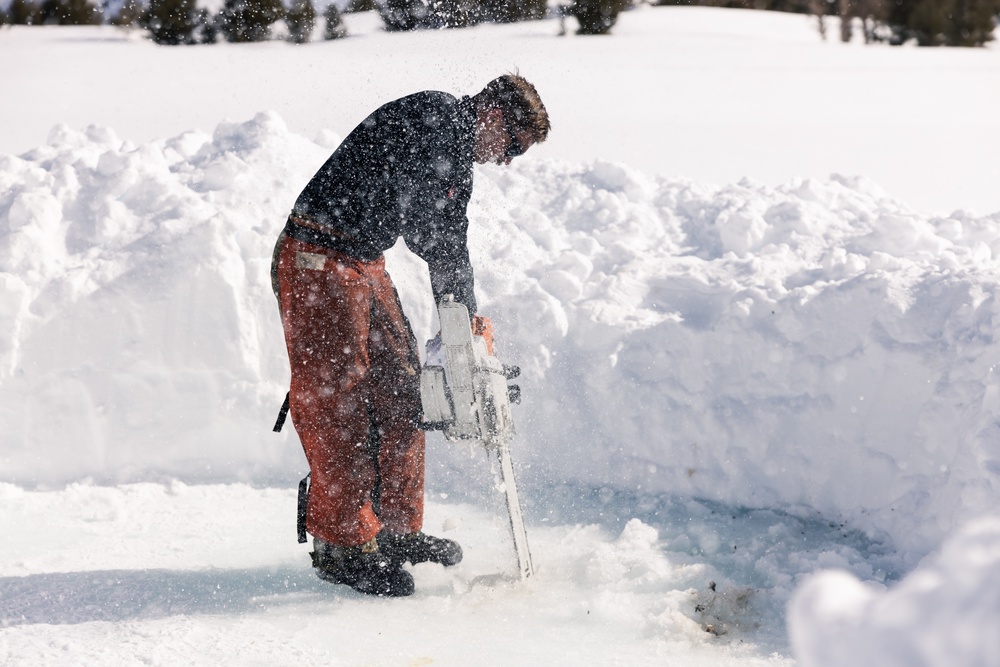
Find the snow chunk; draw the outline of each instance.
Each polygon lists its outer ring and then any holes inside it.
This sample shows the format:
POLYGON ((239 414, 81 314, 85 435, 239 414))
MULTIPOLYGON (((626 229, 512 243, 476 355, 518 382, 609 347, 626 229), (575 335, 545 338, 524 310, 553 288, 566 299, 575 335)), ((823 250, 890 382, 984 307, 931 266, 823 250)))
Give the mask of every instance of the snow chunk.
POLYGON ((789 607, 789 625, 792 644, 802 667, 846 667, 857 664, 859 655, 868 663, 896 667, 918 664, 930 667, 949 667, 953 665, 993 665, 1000 652, 1000 635, 995 631, 1000 625, 1000 517, 994 516, 969 523, 947 539, 942 548, 897 585, 886 590, 863 584, 850 574, 834 571, 824 572, 810 579, 798 590, 789 607))

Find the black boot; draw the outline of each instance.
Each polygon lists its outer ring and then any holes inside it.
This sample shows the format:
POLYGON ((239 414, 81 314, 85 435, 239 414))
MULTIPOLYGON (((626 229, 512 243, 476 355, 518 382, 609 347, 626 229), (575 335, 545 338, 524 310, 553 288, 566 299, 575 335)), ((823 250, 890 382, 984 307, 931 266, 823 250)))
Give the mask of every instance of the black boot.
POLYGON ((414 591, 414 582, 411 574, 401 569, 402 562, 393 561, 380 551, 375 539, 363 545, 350 547, 332 545, 317 538, 314 541, 315 551, 311 553, 313 564, 319 577, 332 583, 345 584, 357 591, 368 595, 398 597, 411 595, 414 591))
POLYGON ((460 562, 463 556, 461 547, 457 542, 450 540, 431 536, 419 531, 401 535, 392 534, 383 529, 377 537, 380 552, 391 561, 397 563, 409 562, 415 564, 429 561, 447 566, 451 566, 460 562))

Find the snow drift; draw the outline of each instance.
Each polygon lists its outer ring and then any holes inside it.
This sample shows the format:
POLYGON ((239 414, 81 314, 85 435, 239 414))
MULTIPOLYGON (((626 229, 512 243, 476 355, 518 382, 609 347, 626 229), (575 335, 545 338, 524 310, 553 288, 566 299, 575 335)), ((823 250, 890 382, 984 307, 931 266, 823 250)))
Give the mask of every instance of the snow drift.
POLYGON ((919 665, 981 667, 995 665, 1000 654, 1000 638, 996 631, 1000 601, 1000 522, 995 517, 974 521, 949 538, 940 551, 890 591, 870 582, 865 584, 843 571, 826 571, 810 579, 797 592, 789 609, 789 631, 803 667, 845 667, 858 664, 858 656, 864 656, 863 663, 891 667, 919 665))
MULTIPOLYGON (((502 354, 524 368, 519 452, 526 486, 563 482, 708 499, 745 507, 809 508, 892 542, 911 563, 938 544, 956 523, 990 511, 1000 498, 997 294, 1000 214, 980 218, 959 212, 944 218, 916 214, 861 178, 794 182, 775 189, 745 182, 720 188, 639 173, 617 163, 572 164, 526 159, 508 169, 482 168, 470 211, 481 310, 494 318, 502 354)), ((289 481, 305 466, 293 435, 275 436, 269 429, 287 382, 286 358, 268 273, 272 244, 297 193, 338 140, 328 133, 314 141, 293 135, 275 113, 264 113, 245 123, 222 123, 211 136, 196 132, 136 146, 122 141, 109 128, 55 129, 48 144, 21 156, 0 156, 0 415, 0 478, 20 484, 48 487, 86 478, 113 483, 177 477, 186 481, 289 481)), ((419 340, 435 328, 425 269, 414 256, 394 248, 389 261, 419 340)), ((434 440, 432 448, 445 470, 451 453, 434 440)), ((431 478, 444 491, 454 483, 442 473, 431 478)))

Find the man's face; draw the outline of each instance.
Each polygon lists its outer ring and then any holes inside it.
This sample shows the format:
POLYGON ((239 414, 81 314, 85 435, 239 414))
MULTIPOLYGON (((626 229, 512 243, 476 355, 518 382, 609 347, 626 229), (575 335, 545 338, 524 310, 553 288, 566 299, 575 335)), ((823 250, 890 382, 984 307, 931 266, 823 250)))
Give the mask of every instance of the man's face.
POLYGON ((535 143, 529 133, 516 129, 507 122, 502 111, 497 108, 479 112, 477 117, 474 156, 475 161, 480 164, 490 162, 500 165, 508 165, 513 158, 525 152, 535 143))

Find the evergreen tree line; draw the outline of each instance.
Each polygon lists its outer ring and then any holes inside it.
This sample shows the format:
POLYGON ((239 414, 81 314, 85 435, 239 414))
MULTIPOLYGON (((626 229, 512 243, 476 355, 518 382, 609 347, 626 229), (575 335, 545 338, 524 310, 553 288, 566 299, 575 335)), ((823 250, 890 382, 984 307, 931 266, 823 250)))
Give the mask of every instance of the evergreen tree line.
POLYGON ((826 38, 826 17, 837 17, 840 21, 840 37, 844 42, 852 40, 855 27, 860 27, 866 43, 883 42, 898 46, 914 39, 920 46, 980 46, 993 39, 994 28, 1000 19, 1000 0, 655 0, 660 5, 692 5, 785 11, 812 14, 818 16, 820 33, 826 38))
MULTIPOLYGON (((250 42, 270 39, 272 26, 284 18, 291 41, 301 43, 311 39, 318 16, 311 0, 291 0, 287 9, 280 0, 227 0, 217 15, 196 6, 196 0, 149 0, 143 4, 136 0, 126 0, 119 10, 111 16, 107 23, 123 27, 140 27, 146 29, 156 43, 174 45, 180 44, 215 43, 221 37, 231 42, 250 42)), ((95 25, 104 23, 104 12, 88 0, 13 0, 7 12, 0 11, 0 22, 21 25, 95 25)), ((326 26, 324 38, 335 39, 347 34, 340 12, 331 3, 323 14, 326 26)))
MULTIPOLYGON (((231 42, 251 42, 271 39, 273 25, 282 19, 287 25, 289 41, 300 43, 308 41, 314 33, 318 16, 312 0, 290 0, 287 7, 279 0, 228 0, 216 15, 196 6, 196 0, 126 0, 107 22, 124 27, 137 26, 146 29, 157 43, 168 45, 214 43, 221 38, 231 42)), ((547 0, 353 0, 347 12, 373 10, 378 11, 388 31, 466 27, 483 22, 503 23, 544 18, 548 14, 547 0)), ((105 13, 89 0, 12 0, 9 12, 0 12, 0 22, 24 25, 90 25, 103 23, 105 13)), ((619 12, 629 7, 632 0, 570 0, 570 4, 559 6, 559 16, 576 16, 583 34, 602 34, 609 31, 619 12)), ((326 39, 335 39, 347 35, 343 19, 336 6, 331 3, 323 13, 326 39)))
MULTIPOLYGON (((913 40, 924 46, 980 46, 993 39, 994 28, 1000 17, 1000 0, 650 0, 659 5, 694 5, 809 13, 818 16, 820 33, 826 38, 826 18, 840 17, 840 39, 848 42, 859 25, 866 42, 882 41, 897 45, 913 40)), ((218 15, 196 7, 196 0, 127 0, 108 22, 121 26, 140 26, 149 31, 155 42, 165 44, 215 43, 221 37, 233 43, 270 40, 274 23, 284 19, 290 42, 303 43, 312 37, 319 17, 312 0, 290 0, 287 7, 279 0, 227 0, 218 15)), ((460 28, 483 22, 503 23, 544 18, 548 11, 546 0, 353 0, 347 11, 378 10, 387 30, 402 31, 424 28, 460 28)), ((88 0, 12 0, 7 12, 0 10, 0 23, 31 25, 90 25, 104 23, 104 12, 88 0)), ((603 34, 609 32, 620 12, 630 7, 633 0, 569 0, 555 10, 562 21, 568 16, 576 17, 581 34, 603 34)), ((323 13, 325 39, 335 39, 348 34, 340 12, 332 3, 323 13)))
POLYGON ((100 9, 87 0, 44 0, 38 3, 33 0, 12 0, 6 12, 0 7, 0 23, 5 24, 28 25, 98 25, 103 23, 103 14, 100 9))
MULTIPOLYGON (((381 0, 375 7, 379 12, 388 31, 402 31, 423 28, 462 28, 484 22, 505 23, 546 18, 549 12, 547 0, 381 0)), ((560 4, 556 9, 556 13, 562 20, 567 16, 574 16, 579 22, 579 34, 604 34, 610 31, 619 13, 631 7, 634 0, 567 0, 567 4, 560 4)))

